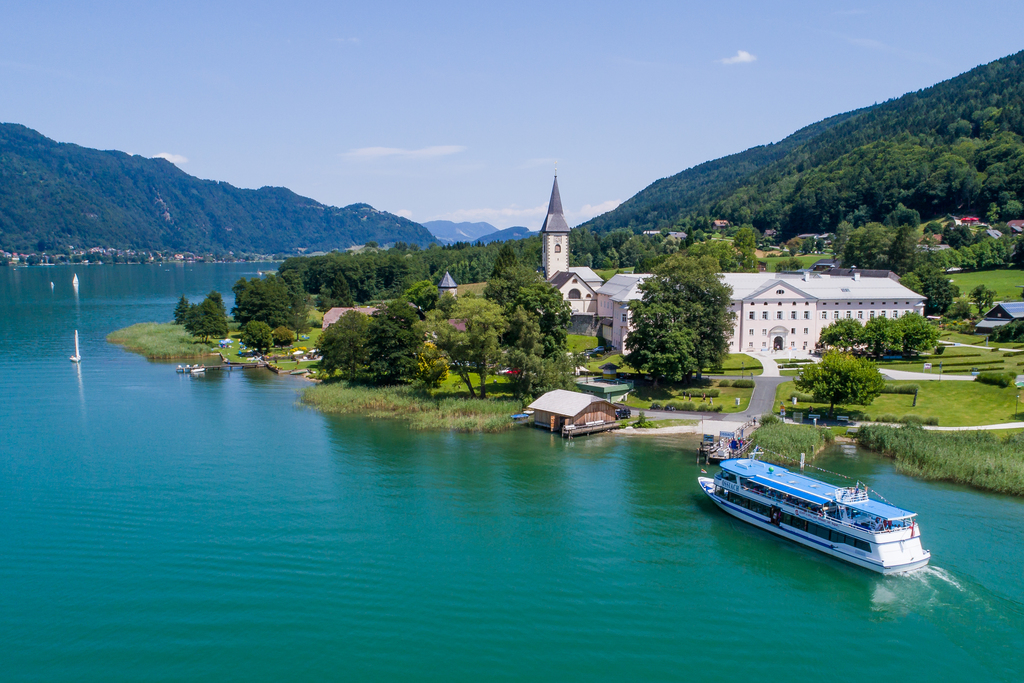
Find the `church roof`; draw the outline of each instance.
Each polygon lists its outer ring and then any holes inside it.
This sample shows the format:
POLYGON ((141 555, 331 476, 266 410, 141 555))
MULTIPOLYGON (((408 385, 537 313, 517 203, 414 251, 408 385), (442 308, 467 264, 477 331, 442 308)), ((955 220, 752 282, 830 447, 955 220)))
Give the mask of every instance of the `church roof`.
POLYGON ((457 288, 457 284, 452 277, 447 270, 439 284, 439 289, 453 289, 457 288))
POLYGON ((554 232, 565 233, 569 232, 569 228, 564 218, 557 180, 557 176, 555 176, 547 214, 541 232, 553 233, 554 232))

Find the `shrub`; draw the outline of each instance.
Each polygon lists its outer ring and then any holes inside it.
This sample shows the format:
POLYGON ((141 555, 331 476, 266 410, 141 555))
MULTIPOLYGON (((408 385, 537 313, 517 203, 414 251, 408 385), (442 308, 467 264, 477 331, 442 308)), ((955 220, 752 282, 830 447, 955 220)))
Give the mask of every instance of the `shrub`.
POLYGON ((682 402, 681 405, 678 409, 684 411, 688 411, 692 412, 698 410, 697 406, 694 402, 690 401, 682 402))
POLYGON ((919 385, 915 384, 900 385, 892 384, 886 384, 882 392, 884 394, 915 394, 919 389, 919 385))
POLYGON ((732 386, 732 384, 731 380, 726 379, 718 381, 718 386, 723 388, 732 386))
POLYGON ((279 346, 286 346, 290 345, 294 338, 294 332, 288 328, 283 326, 279 326, 272 331, 274 343, 279 346))
POLYGON ((873 421, 877 422, 890 423, 897 423, 901 421, 896 415, 892 414, 880 414, 875 416, 873 421))
POLYGON ((1014 384, 1016 376, 1013 372, 981 372, 974 380, 981 383, 1006 388, 1014 384))
POLYGON ((732 381, 732 386, 736 388, 752 388, 755 386, 755 382, 753 380, 745 379, 741 379, 732 381))
POLYGON ((797 391, 792 391, 789 396, 789 400, 795 397, 799 403, 800 402, 808 403, 814 401, 813 395, 797 391))
POLYGON ((712 412, 720 412, 724 409, 722 404, 716 404, 706 409, 712 412))
POLYGON ((920 425, 924 424, 924 420, 922 417, 915 415, 909 414, 901 417, 899 420, 900 423, 910 425, 920 425))
POLYGON ((941 355, 945 353, 946 347, 945 345, 937 345, 934 351, 935 356, 936 355, 941 355))
POLYGON ((777 424, 781 423, 781 419, 773 413, 764 413, 759 419, 761 426, 765 426, 777 424))

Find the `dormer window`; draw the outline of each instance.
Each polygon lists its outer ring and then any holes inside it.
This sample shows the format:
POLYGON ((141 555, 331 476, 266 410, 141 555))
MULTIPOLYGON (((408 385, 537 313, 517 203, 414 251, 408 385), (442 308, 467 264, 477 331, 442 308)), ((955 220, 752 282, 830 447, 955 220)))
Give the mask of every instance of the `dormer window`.
POLYGON ((785 290, 783 289, 778 289, 777 291, 776 289, 776 294, 780 295, 784 295, 785 294, 785 290))

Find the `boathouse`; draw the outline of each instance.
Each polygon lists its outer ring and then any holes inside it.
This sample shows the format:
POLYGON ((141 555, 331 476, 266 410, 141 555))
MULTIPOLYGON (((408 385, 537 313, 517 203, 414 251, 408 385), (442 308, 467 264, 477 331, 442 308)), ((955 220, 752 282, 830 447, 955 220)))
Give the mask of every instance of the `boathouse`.
POLYGON ((554 390, 544 394, 527 407, 533 411, 534 425, 545 428, 553 432, 562 432, 566 428, 579 429, 616 424, 615 406, 607 400, 585 393, 562 390, 554 390))

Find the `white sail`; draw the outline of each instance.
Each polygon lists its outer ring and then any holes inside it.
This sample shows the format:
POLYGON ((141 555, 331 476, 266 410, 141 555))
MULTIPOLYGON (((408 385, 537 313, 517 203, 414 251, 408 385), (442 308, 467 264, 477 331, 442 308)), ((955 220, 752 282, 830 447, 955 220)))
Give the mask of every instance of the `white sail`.
POLYGON ((76 328, 75 333, 75 353, 70 359, 72 362, 79 363, 81 359, 79 348, 78 332, 76 328))
POLYGON ((54 284, 51 280, 50 285, 51 283, 51 291, 55 290, 54 289, 54 284))
POLYGON ((76 289, 79 285, 79 281, 76 273, 75 275, 74 273, 72 284, 76 289))

